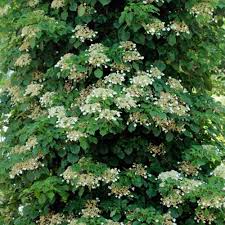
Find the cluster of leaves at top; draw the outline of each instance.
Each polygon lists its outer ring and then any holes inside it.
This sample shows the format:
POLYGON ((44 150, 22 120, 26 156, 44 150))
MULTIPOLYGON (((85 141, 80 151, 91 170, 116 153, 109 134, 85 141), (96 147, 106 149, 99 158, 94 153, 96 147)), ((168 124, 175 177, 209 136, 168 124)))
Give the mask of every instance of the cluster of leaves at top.
POLYGON ((5 138, 1 144, 0 177, 0 223, 6 225, 54 225, 58 224, 65 225, 142 225, 146 224, 159 225, 173 225, 212 224, 221 225, 225 223, 225 187, 224 108, 210 97, 211 75, 220 69, 224 58, 224 42, 225 32, 223 26, 225 5, 223 0, 98 0, 17 0, 9 1, 1 0, 0 14, 1 18, 0 31, 0 65, 2 77, 1 100, 1 124, 3 128, 2 134, 5 138))

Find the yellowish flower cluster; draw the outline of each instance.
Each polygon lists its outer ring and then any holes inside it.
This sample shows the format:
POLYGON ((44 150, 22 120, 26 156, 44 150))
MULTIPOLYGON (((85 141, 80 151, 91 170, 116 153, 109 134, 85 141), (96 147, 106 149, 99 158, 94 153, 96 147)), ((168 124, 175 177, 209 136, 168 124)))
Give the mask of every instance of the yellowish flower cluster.
POLYGON ((22 28, 21 32, 21 36, 23 39, 24 37, 23 42, 19 49, 21 51, 28 51, 30 47, 30 43, 32 38, 36 37, 37 33, 40 32, 40 29, 34 26, 30 25, 28 26, 24 26, 26 27, 22 28))
POLYGON ((108 187, 110 189, 110 193, 108 193, 109 197, 111 195, 115 195, 115 197, 119 199, 123 197, 124 196, 133 197, 133 196, 130 190, 129 191, 130 187, 128 186, 124 186, 118 185, 115 183, 112 184, 112 185, 108 187))
POLYGON ((28 3, 27 3, 29 7, 33 7, 32 8, 38 5, 39 4, 39 0, 28 0, 28 3))
POLYGON ((196 215, 194 219, 195 219, 197 223, 209 224, 213 224, 214 220, 216 220, 216 216, 214 215, 215 214, 208 211, 205 214, 204 211, 199 211, 195 213, 197 214, 196 215))
POLYGON ((172 131, 180 133, 185 131, 184 125, 178 126, 174 120, 172 119, 166 119, 168 118, 163 119, 159 117, 153 117, 154 122, 155 120, 156 126, 160 126, 162 130, 166 133, 170 131, 172 131))
POLYGON ((65 0, 53 0, 51 4, 51 8, 56 9, 58 9, 64 7, 65 3, 65 0))
POLYGON ((190 11, 190 15, 191 14, 197 17, 200 16, 208 16, 212 17, 213 15, 214 9, 210 3, 211 2, 205 1, 201 2, 200 2, 192 7, 190 11))
POLYGON ((170 29, 175 32, 178 37, 181 33, 185 33, 190 34, 190 31, 188 26, 183 22, 173 21, 169 26, 170 29))
POLYGON ((81 80, 85 79, 87 77, 87 73, 88 72, 84 71, 83 72, 77 71, 77 67, 74 65, 73 65, 70 70, 70 76, 69 74, 68 78, 77 82, 79 82, 81 80))
POLYGON ((181 83, 181 80, 178 80, 174 78, 170 77, 169 77, 166 83, 168 85, 173 89, 176 90, 180 91, 187 92, 187 91, 183 86, 181 83))
POLYGON ((89 47, 87 56, 89 57, 88 62, 91 66, 98 67, 102 66, 103 64, 106 68, 107 66, 107 64, 110 60, 105 53, 105 52, 107 49, 106 47, 101 44, 97 43, 98 44, 93 44, 89 47))
POLYGON ((82 216, 84 217, 88 217, 92 218, 96 217, 100 217, 101 210, 97 207, 97 204, 99 200, 98 199, 96 200, 88 200, 85 205, 85 207, 86 208, 82 209, 82 216))
POLYGON ((176 220, 176 219, 172 217, 170 213, 167 213, 163 215, 163 225, 177 225, 176 220))
POLYGON ((15 66, 20 67, 22 67, 30 65, 31 61, 31 58, 29 54, 28 53, 24 53, 26 54, 22 54, 19 58, 18 57, 15 63, 15 66))
POLYGON ((113 85, 122 85, 122 84, 125 80, 125 73, 120 73, 116 72, 118 73, 110 73, 108 76, 104 77, 104 83, 108 84, 109 86, 109 87, 113 85))
POLYGON ((23 95, 27 96, 29 95, 31 97, 38 96, 43 88, 43 85, 41 84, 36 83, 32 83, 30 84, 26 87, 25 94, 23 95))
POLYGON ((133 167, 128 170, 135 172, 134 173, 136 174, 134 175, 140 176, 146 179, 148 178, 148 174, 146 168, 147 170, 147 166, 143 166, 142 164, 134 164, 131 166, 133 167))
POLYGON ((35 158, 31 158, 27 160, 17 163, 12 167, 10 172, 9 175, 11 179, 14 179, 16 175, 17 176, 21 175, 24 171, 33 170, 34 170, 40 167, 40 166, 44 166, 45 165, 40 163, 42 162, 37 161, 43 156, 39 156, 35 158))
POLYGON ((131 114, 130 114, 127 124, 127 125, 131 123, 133 123, 133 124, 135 128, 138 124, 146 126, 150 126, 151 124, 147 116, 148 115, 143 114, 145 113, 136 112, 131 114))
POLYGON ((199 172, 200 168, 194 165, 187 161, 185 161, 177 163, 179 164, 179 170, 187 176, 197 176, 199 172))
POLYGON ((14 154, 20 154, 31 150, 32 149, 38 144, 37 139, 35 136, 31 136, 27 141, 25 145, 20 146, 18 145, 12 148, 11 153, 14 154))
POLYGON ((130 62, 139 60, 143 60, 144 59, 143 55, 142 57, 138 51, 137 52, 136 44, 130 41, 126 41, 124 42, 120 42, 120 44, 119 48, 123 49, 124 50, 123 55, 123 61, 126 62, 130 62))
POLYGON ((63 223, 64 221, 65 223, 65 219, 64 215, 57 213, 58 214, 49 213, 48 215, 44 216, 40 216, 39 220, 38 220, 35 222, 39 225, 59 225, 63 223))
POLYGON ((182 116, 186 115, 189 111, 190 110, 189 106, 185 104, 185 103, 178 99, 178 97, 169 93, 170 92, 162 92, 160 93, 160 97, 156 102, 155 100, 155 105, 157 105, 161 107, 165 112, 177 114, 178 116, 182 116))
POLYGON ((85 42, 87 40, 93 41, 93 38, 95 38, 98 32, 94 31, 91 29, 86 25, 77 25, 73 31, 75 36, 72 36, 72 38, 76 37, 78 39, 82 42, 85 42))
POLYGON ((43 79, 44 74, 42 72, 38 71, 34 71, 32 74, 32 78, 33 80, 41 82, 44 81, 44 77, 43 79))
POLYGON ((156 67, 155 68, 152 64, 150 71, 149 71, 151 75, 149 75, 155 79, 161 79, 165 74, 162 72, 156 67))
POLYGON ((177 189, 178 190, 173 190, 173 192, 169 195, 161 198, 162 204, 169 208, 172 207, 178 208, 178 205, 183 203, 182 194, 182 192, 181 191, 177 189))
POLYGON ((210 208, 215 208, 219 209, 220 208, 225 207, 225 197, 221 196, 206 195, 208 196, 206 196, 201 197, 197 202, 199 207, 200 205, 201 209, 210 208))
POLYGON ((74 172, 71 167, 68 167, 64 173, 62 174, 63 178, 67 183, 72 183, 70 184, 75 185, 76 188, 83 187, 87 186, 89 189, 95 189, 100 186, 101 177, 99 177, 95 175, 92 173, 82 173, 74 172))
POLYGON ((153 157, 155 157, 160 155, 164 155, 166 153, 164 144, 162 143, 159 145, 154 145, 150 144, 147 150, 147 151, 151 153, 153 157))
POLYGON ((160 36, 162 33, 162 32, 166 30, 165 26, 165 22, 163 22, 157 19, 153 19, 155 20, 151 21, 151 23, 145 24, 143 24, 143 26, 145 30, 147 33, 148 34, 160 36))
POLYGON ((113 63, 110 65, 111 69, 109 70, 114 71, 116 71, 118 73, 130 72, 131 68, 126 64, 122 63, 113 63))
POLYGON ((53 92, 46 92, 45 94, 40 97, 40 102, 41 106, 46 107, 48 107, 52 105, 53 104, 53 100, 52 99, 55 95, 57 93, 53 92))
POLYGON ((31 104, 29 108, 30 114, 29 113, 28 118, 30 118, 34 120, 35 120, 40 117, 45 115, 45 116, 47 115, 47 111, 41 109, 40 105, 35 104, 31 104))
POLYGON ((11 95, 11 100, 13 104, 15 104, 23 101, 24 99, 23 95, 21 93, 21 88, 20 90, 19 86, 15 86, 9 85, 7 88, 7 92, 8 90, 10 97, 11 95))

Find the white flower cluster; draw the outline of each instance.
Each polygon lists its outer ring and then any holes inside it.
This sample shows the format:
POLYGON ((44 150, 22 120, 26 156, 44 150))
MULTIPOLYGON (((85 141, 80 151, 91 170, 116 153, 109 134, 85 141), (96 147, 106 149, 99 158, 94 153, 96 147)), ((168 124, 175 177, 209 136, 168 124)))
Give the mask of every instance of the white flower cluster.
POLYGON ((19 154, 29 151, 35 147, 38 143, 37 138, 35 136, 31 136, 27 141, 26 144, 21 146, 17 145, 16 146, 12 148, 11 153, 14 154, 19 154))
POLYGON ((104 119, 108 121, 116 121, 119 117, 120 119, 121 114, 122 113, 116 110, 104 109, 102 109, 100 113, 99 112, 99 116, 95 119, 97 120, 102 119, 104 119))
POLYGON ((132 108, 136 108, 137 106, 137 101, 132 97, 128 94, 125 95, 117 98, 116 97, 115 102, 116 106, 120 109, 124 109, 129 110, 132 108))
POLYGON ((113 85, 122 85, 122 84, 125 80, 125 75, 127 74, 123 73, 110 73, 108 76, 104 77, 104 82, 105 84, 109 84, 109 87, 113 85))
POLYGON ((160 182, 164 182, 168 179, 179 180, 182 178, 180 173, 174 170, 169 171, 163 172, 158 175, 158 179, 162 181, 160 182))
POLYGON ((64 106, 55 106, 48 109, 48 115, 49 113, 48 117, 50 118, 53 117, 57 116, 56 117, 60 118, 65 117, 66 114, 64 106))
POLYGON ((88 96, 87 95, 86 101, 87 103, 91 101, 91 99, 96 98, 102 98, 100 99, 105 100, 109 98, 113 98, 117 93, 111 89, 109 88, 94 88, 88 96))
POLYGON ((151 76, 152 77, 156 79, 161 79, 165 74, 156 67, 155 68, 152 64, 150 71, 146 71, 149 72, 150 72, 151 76))
POLYGON ((224 179, 225 179, 225 163, 221 163, 220 165, 216 167, 212 173, 214 176, 220 177, 224 179))
POLYGON ((139 60, 143 60, 144 58, 145 57, 141 56, 136 47, 136 44, 130 41, 124 41, 126 42, 121 42, 119 48, 122 48, 124 50, 123 55, 123 61, 126 62, 130 62, 139 60))
POLYGON ((190 34, 190 31, 188 26, 183 22, 173 21, 169 26, 170 29, 175 32, 178 37, 181 33, 185 33, 190 34))
POLYGON ((67 139, 70 141, 74 141, 75 142, 79 140, 79 139, 84 137, 85 139, 87 136, 88 135, 84 133, 79 131, 73 130, 69 131, 67 131, 67 139))
POLYGON ((28 96, 28 95, 32 97, 37 96, 39 95, 43 87, 43 85, 41 84, 36 83, 32 83, 28 85, 25 91, 25 94, 23 95, 27 96, 28 96))
POLYGON ((55 66, 55 67, 59 67, 61 70, 62 71, 67 69, 71 69, 70 68, 69 62, 68 62, 73 55, 72 53, 69 53, 65 54, 66 55, 60 57, 60 59, 55 66))
POLYGON ((78 120, 78 117, 69 117, 63 116, 65 117, 58 118, 57 122, 56 123, 56 127, 61 128, 71 128, 71 126, 75 124, 78 120))
POLYGON ((154 104, 159 106, 164 110, 169 113, 174 113, 178 115, 179 116, 183 116, 187 114, 190 110, 189 106, 179 100, 178 97, 167 92, 161 92, 160 94, 160 98, 157 100, 156 100, 154 104))
POLYGON ((206 2, 200 2, 192 7, 190 11, 190 14, 194 15, 195 17, 202 16, 208 16, 212 17, 213 15, 214 9, 210 3, 211 2, 204 1, 206 2))
POLYGON ((106 47, 101 44, 97 43, 98 44, 93 44, 89 47, 88 52, 88 58, 89 56, 88 63, 91 65, 95 67, 100 67, 101 65, 105 65, 103 66, 107 67, 107 64, 110 60, 105 53, 105 52, 107 49, 106 47))
POLYGON ((111 168, 113 169, 107 169, 102 175, 102 181, 107 184, 109 183, 113 183, 119 180, 119 176, 120 170, 116 168, 111 168))
POLYGON ((82 104, 84 105, 80 106, 80 109, 83 115, 98 113, 101 111, 101 107, 100 103, 93 103, 89 104, 82 104))
POLYGON ((178 187, 178 188, 182 190, 183 193, 187 194, 193 191, 194 191, 203 184, 203 182, 198 180, 190 179, 185 178, 185 179, 182 180, 178 187))
POLYGON ((19 175, 23 174, 24 171, 33 170, 34 170, 40 167, 40 166, 44 166, 45 165, 40 163, 42 162, 37 161, 42 157, 37 157, 35 158, 31 158, 27 160, 17 163, 12 167, 10 172, 9 175, 12 180, 13 178, 14 180, 15 176, 19 176, 19 175))
POLYGON ((131 77, 130 83, 136 86, 142 87, 142 88, 150 85, 153 84, 154 79, 152 79, 150 73, 142 71, 138 71, 137 74, 137 76, 136 76, 132 78, 131 77))
POLYGON ((209 225, 213 224, 216 219, 215 213, 213 212, 211 212, 207 210, 208 211, 199 211, 197 212, 195 217, 193 218, 195 219, 197 223, 201 223, 200 222, 204 224, 211 224, 209 225))
POLYGON ((55 95, 57 93, 53 92, 46 92, 45 94, 40 97, 40 102, 41 106, 47 107, 52 105, 53 104, 53 100, 52 99, 55 95))
POLYGON ((65 3, 65 0, 53 0, 51 4, 51 8, 56 9, 58 9, 64 7, 65 3))
POLYGON ((133 77, 130 81, 130 83, 134 85, 142 88, 153 84, 154 80, 149 71, 146 72, 142 71, 138 71, 137 74, 137 76, 133 77))
MULTIPOLYGON (((74 124, 78 121, 78 118, 74 116, 68 117, 66 116, 66 112, 64 106, 55 106, 48 109, 48 118, 55 117, 57 117, 56 126, 58 128, 66 128, 71 129, 74 124)), ((71 136, 67 134, 67 137, 73 138, 71 136)), ((73 131, 69 131, 67 132, 71 132, 73 131)), ((71 134, 72 136, 72 133, 71 134)))
POLYGON ((8 14, 8 10, 9 11, 11 7, 10 4, 6 4, 2 7, 0 7, 0 17, 2 17, 8 14))
POLYGON ((144 24, 143 25, 143 26, 145 30, 147 33, 148 34, 160 36, 164 30, 165 31, 166 31, 165 24, 166 23, 159 20, 160 19, 156 19, 152 21, 150 22, 152 23, 144 24))
MULTIPOLYGON (((87 40, 93 41, 93 38, 95 38, 98 32, 96 32, 91 29, 86 25, 77 25, 73 31, 76 34, 74 34, 76 38, 80 40, 81 42, 85 42, 87 40)), ((74 37, 73 35, 72 38, 74 37)))
POLYGON ((18 57, 15 63, 15 66, 22 67, 30 65, 31 61, 31 58, 29 54, 28 53, 24 53, 26 54, 22 54, 19 58, 18 57))

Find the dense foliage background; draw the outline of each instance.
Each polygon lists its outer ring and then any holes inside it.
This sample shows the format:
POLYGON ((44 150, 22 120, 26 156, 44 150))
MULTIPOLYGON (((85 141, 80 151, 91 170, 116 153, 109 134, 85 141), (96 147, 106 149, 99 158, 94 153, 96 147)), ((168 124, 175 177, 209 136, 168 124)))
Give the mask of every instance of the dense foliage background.
POLYGON ((140 225, 149 224, 160 225, 225 224, 225 173, 224 108, 211 97, 212 82, 220 88, 224 75, 225 32, 224 23, 224 12, 225 4, 223 0, 75 0, 0 0, 0 23, 1 117, 2 135, 6 138, 1 142, 0 181, 0 223, 6 225, 57 225, 102 225, 140 225), (211 77, 217 75, 213 82, 211 77))

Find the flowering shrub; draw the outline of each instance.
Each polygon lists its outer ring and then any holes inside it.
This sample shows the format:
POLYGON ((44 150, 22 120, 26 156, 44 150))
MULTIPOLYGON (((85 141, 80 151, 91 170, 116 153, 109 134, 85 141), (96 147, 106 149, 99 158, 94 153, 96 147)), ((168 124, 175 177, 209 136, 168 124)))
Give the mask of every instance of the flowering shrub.
POLYGON ((0 223, 6 225, 146 225, 164 225, 225 224, 225 177, 224 108, 210 96, 211 82, 211 74, 223 69, 225 31, 223 25, 224 0, 125 0, 121 1, 109 0, 16 0, 10 1, 2 0, 0 4, 1 27, 0 40, 0 66, 2 87, 0 97, 1 125, 8 128, 1 130, 5 140, 1 143, 0 178, 0 223))

